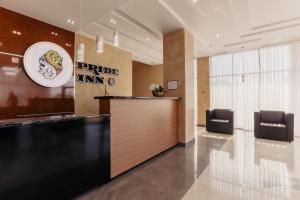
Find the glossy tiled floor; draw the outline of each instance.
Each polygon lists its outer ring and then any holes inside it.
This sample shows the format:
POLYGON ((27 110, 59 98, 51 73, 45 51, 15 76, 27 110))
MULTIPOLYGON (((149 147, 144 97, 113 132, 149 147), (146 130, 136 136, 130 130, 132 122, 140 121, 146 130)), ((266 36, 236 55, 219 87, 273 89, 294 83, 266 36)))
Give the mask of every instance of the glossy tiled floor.
POLYGON ((181 199, 188 200, 202 200, 242 199, 259 200, 300 199, 300 141, 298 138, 294 143, 280 142, 276 141, 255 139, 252 133, 246 133, 238 130, 233 136, 220 134, 208 133, 200 129, 197 144, 188 148, 180 147, 176 147, 153 159, 116 178, 109 183, 77 198, 81 200, 165 200, 177 200, 181 199))
POLYGON ((257 139, 253 138, 252 133, 236 132, 234 136, 225 144, 221 150, 214 150, 210 152, 210 162, 208 166, 185 195, 183 198, 185 200, 230 199, 269 200, 300 199, 300 142, 298 138, 292 143, 274 141, 257 139))

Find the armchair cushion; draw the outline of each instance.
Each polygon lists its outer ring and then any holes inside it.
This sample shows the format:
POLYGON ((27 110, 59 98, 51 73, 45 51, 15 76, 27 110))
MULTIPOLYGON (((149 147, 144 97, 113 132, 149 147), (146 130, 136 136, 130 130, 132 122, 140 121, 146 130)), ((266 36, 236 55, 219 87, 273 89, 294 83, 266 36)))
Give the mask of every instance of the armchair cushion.
POLYGON ((284 123, 284 112, 278 111, 260 111, 261 118, 261 122, 272 123, 284 123))
POLYGON ((231 117, 230 116, 230 115, 228 111, 231 111, 228 109, 215 109, 214 114, 215 112, 214 118, 217 119, 222 119, 226 120, 231 117))
POLYGON ((287 137, 286 130, 286 126, 272 126, 266 125, 262 125, 260 126, 261 130, 262 138, 277 140, 285 140, 287 137))
POLYGON ((229 123, 229 120, 217 119, 212 119, 209 121, 214 122, 227 123, 229 123))
POLYGON ((263 126, 279 127, 286 127, 286 125, 285 124, 275 123, 269 123, 261 122, 260 125, 263 126))

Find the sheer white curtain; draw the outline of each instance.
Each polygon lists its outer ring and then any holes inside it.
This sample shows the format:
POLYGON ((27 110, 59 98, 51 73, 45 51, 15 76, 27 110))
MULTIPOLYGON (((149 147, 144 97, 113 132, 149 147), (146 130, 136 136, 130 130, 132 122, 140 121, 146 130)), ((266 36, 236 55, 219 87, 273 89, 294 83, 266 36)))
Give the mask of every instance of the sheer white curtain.
POLYGON ((253 130, 254 124, 253 112, 259 110, 279 110, 295 113, 295 135, 300 136, 300 47, 300 42, 297 43, 265 48, 256 50, 219 56, 215 56, 211 58, 211 108, 232 108, 235 112, 235 128, 239 128, 247 130, 253 130), (226 83, 225 86, 221 84, 226 83))
POLYGON ((250 51, 211 57, 211 108, 228 108, 234 110, 235 116, 235 128, 239 128, 249 130, 251 130, 253 125, 253 110, 258 109, 258 97, 259 75, 259 61, 258 51, 250 51))
POLYGON ((233 92, 232 83, 233 82, 232 75, 232 55, 228 54, 229 55, 224 55, 220 56, 212 57, 210 61, 211 65, 210 72, 210 83, 213 87, 213 91, 212 89, 210 93, 211 95, 211 103, 215 109, 216 108, 232 109, 233 101, 232 90, 233 92))
POLYGON ((260 109, 267 110, 282 110, 286 112, 294 113, 295 132, 294 132, 296 136, 300 136, 300 42, 296 42, 291 44, 275 47, 265 48, 260 50, 261 69, 260 86, 260 109))
POLYGON ((234 76, 233 93, 234 96, 233 101, 233 109, 235 113, 235 127, 247 130, 251 130, 253 126, 254 122, 253 115, 253 110, 257 110, 259 105, 258 103, 259 97, 258 93, 259 87, 259 61, 258 50, 250 51, 236 53, 232 55, 234 56, 233 63, 233 78, 234 76))
POLYGON ((286 46, 272 47, 268 48, 260 49, 260 102, 260 109, 265 110, 280 110, 287 111, 289 106, 290 92, 290 88, 292 85, 290 82, 292 74, 291 55, 291 45, 284 45, 286 46))
POLYGON ((294 118, 295 128, 294 132, 295 136, 296 136, 300 137, 300 42, 297 42, 292 44, 291 49, 291 63, 292 67, 291 71, 292 75, 289 77, 291 78, 289 83, 293 86, 289 88, 289 92, 290 96, 289 101, 288 111, 295 114, 294 118))

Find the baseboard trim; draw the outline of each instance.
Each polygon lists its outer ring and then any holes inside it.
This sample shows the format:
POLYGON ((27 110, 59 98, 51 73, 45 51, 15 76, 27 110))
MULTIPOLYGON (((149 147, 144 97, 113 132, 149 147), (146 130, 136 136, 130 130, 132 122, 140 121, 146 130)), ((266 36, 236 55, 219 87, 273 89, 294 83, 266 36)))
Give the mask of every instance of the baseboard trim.
POLYGON ((201 124, 197 124, 198 127, 206 127, 206 125, 201 124))
POLYGON ((179 141, 177 145, 181 147, 188 147, 186 148, 193 146, 195 143, 195 138, 192 139, 186 143, 180 143, 179 141))

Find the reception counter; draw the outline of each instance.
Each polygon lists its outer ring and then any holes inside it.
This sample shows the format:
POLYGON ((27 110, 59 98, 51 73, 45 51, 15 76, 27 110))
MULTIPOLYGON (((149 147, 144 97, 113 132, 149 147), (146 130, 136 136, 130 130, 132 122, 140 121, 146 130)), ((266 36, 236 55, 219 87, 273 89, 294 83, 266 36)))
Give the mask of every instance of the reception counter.
POLYGON ((95 99, 99 100, 99 108, 100 114, 110 114, 111 116, 110 128, 111 168, 111 176, 112 178, 124 172, 160 153, 176 145, 177 143, 178 121, 178 102, 181 98, 173 97, 165 97, 161 98, 151 97, 137 97, 103 96, 95 97, 95 99))

